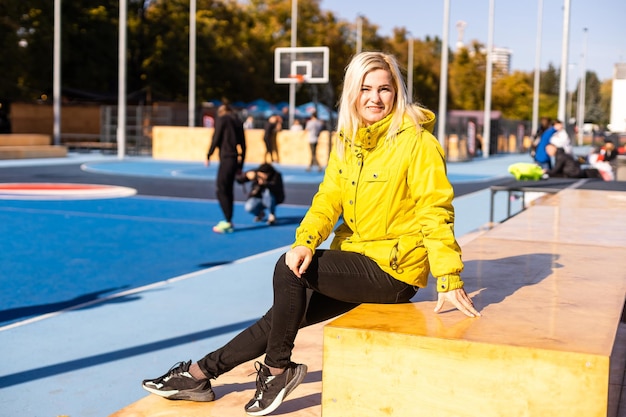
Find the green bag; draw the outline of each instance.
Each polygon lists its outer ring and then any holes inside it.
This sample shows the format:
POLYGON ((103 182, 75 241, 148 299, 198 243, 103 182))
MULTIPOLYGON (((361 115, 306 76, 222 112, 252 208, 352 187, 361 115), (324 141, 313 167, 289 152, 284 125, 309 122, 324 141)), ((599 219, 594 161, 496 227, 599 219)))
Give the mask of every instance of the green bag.
POLYGON ((543 170, 539 165, 532 163, 525 163, 521 162, 513 164, 508 167, 508 171, 514 176, 516 180, 520 181, 529 180, 540 180, 544 174, 543 170))

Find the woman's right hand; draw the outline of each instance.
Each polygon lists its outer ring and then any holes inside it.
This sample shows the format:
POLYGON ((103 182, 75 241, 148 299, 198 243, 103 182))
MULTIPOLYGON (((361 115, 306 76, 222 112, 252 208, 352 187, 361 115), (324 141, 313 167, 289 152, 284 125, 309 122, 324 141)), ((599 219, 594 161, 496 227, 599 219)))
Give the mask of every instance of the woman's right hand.
POLYGON ((312 260, 313 254, 310 248, 303 246, 296 246, 288 251, 285 256, 285 260, 286 264, 291 271, 299 278, 301 278, 302 274, 305 273, 312 260))

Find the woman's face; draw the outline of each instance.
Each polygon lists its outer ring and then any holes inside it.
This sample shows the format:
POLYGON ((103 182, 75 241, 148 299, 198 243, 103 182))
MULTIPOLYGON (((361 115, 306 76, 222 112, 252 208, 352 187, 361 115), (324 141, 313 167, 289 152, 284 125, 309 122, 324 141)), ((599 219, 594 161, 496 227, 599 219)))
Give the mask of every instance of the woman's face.
POLYGON ((382 69, 378 69, 370 72, 364 78, 361 88, 358 101, 358 112, 361 119, 366 127, 381 120, 387 116, 391 111, 394 103, 396 93, 393 86, 391 74, 387 71, 382 69))

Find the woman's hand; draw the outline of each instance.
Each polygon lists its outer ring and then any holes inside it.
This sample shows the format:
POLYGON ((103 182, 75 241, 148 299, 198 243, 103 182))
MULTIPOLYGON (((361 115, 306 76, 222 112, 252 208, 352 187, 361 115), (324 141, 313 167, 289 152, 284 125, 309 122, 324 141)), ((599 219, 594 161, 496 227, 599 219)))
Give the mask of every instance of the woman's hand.
POLYGON ((312 260, 313 253, 308 247, 304 246, 296 246, 290 250, 286 253, 285 260, 286 264, 293 273, 299 278, 301 278, 302 274, 305 273, 312 260))
POLYGON ((478 317, 482 315, 475 309, 471 300, 463 288, 460 288, 452 291, 438 293, 438 301, 434 310, 435 314, 440 312, 445 302, 448 301, 452 303, 455 307, 466 315, 470 317, 478 317))

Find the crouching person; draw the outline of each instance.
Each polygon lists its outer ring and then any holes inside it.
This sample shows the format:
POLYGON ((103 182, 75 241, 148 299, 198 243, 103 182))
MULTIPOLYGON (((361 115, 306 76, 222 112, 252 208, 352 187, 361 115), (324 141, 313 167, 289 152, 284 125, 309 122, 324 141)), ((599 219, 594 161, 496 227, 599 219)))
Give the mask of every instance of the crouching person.
POLYGON ((236 178, 237 182, 243 184, 249 182, 253 182, 245 205, 245 210, 255 216, 254 221, 257 222, 265 221, 266 211, 269 213, 267 220, 267 225, 273 225, 276 221, 276 206, 284 201, 285 196, 282 178, 282 174, 278 171, 269 163, 264 163, 257 168, 252 170, 248 170, 236 178))

